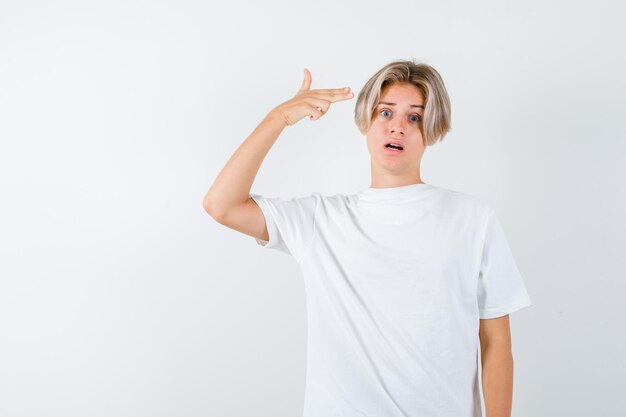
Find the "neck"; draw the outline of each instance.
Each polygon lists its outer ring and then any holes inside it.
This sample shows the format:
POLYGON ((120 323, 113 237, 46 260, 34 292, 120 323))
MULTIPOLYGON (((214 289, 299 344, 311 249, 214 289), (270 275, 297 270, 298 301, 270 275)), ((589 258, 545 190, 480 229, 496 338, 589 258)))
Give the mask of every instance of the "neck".
POLYGON ((410 171, 406 172, 390 172, 386 170, 383 170, 375 166, 372 162, 372 168, 371 183, 370 187, 375 188, 384 188, 397 187, 415 184, 424 183, 420 174, 420 166, 418 163, 415 167, 411 167, 410 171))

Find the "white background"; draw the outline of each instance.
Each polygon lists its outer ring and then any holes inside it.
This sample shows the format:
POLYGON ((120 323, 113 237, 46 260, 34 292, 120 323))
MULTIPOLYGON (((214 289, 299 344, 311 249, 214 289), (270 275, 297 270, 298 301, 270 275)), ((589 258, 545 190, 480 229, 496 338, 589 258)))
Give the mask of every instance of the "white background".
MULTIPOLYGON (((306 314, 303 285, 296 262, 285 254, 260 248, 253 238, 218 224, 202 210, 203 196, 232 153, 272 108, 295 95, 307 66, 313 75, 312 89, 350 86, 356 94, 373 73, 393 59, 413 59, 433 65, 444 78, 452 103, 452 130, 443 142, 427 149, 421 169, 424 182, 480 196, 496 209, 534 305, 511 316, 515 371, 513 416, 617 416, 626 414, 625 380, 626 320, 623 310, 626 270, 625 104, 624 3, 617 1, 417 1, 213 2, 191 1, 0 1, 0 416, 299 416, 303 403, 306 349, 306 314)), ((370 185, 369 153, 353 122, 354 100, 337 103, 318 121, 305 120, 285 130, 261 167, 251 192, 282 197, 355 192, 370 185)))

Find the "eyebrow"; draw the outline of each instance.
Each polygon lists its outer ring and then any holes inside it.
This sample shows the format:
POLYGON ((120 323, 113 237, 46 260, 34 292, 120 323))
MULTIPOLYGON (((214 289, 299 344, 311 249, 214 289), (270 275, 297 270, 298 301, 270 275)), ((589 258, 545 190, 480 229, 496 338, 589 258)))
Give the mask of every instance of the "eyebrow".
MULTIPOLYGON (((384 102, 382 101, 378 103, 381 104, 392 105, 392 106, 396 105, 396 103, 388 102, 384 102)), ((424 109, 425 107, 422 105, 411 104, 410 107, 413 107, 420 108, 424 109)))

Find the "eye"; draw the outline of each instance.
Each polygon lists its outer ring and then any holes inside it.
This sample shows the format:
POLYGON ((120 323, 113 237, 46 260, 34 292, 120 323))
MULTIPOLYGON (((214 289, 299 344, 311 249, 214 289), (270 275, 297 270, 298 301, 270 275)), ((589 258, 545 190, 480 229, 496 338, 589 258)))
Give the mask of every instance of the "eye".
MULTIPOLYGON (((410 120, 414 122, 418 122, 422 120, 422 118, 419 114, 415 113, 410 116, 410 120)), ((384 117, 388 117, 384 114, 386 113, 390 113, 389 114, 392 112, 388 109, 384 109, 380 111, 380 114, 384 117)))

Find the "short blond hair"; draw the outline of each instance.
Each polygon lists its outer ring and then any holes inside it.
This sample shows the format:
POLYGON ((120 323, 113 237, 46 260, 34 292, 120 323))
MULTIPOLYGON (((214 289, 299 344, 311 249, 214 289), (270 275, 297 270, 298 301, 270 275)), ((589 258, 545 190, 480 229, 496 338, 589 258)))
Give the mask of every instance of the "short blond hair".
POLYGON ((386 65, 373 75, 365 84, 359 93, 355 106, 354 120, 359 130, 364 133, 369 129, 372 119, 374 109, 378 102, 382 91, 386 87, 395 83, 410 83, 419 88, 425 100, 425 106, 421 128, 423 138, 426 146, 430 146, 443 139, 451 129, 451 109, 449 97, 443 80, 439 73, 432 67, 424 63, 418 63, 406 60, 397 60, 386 65))

